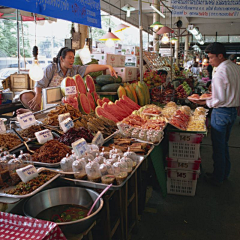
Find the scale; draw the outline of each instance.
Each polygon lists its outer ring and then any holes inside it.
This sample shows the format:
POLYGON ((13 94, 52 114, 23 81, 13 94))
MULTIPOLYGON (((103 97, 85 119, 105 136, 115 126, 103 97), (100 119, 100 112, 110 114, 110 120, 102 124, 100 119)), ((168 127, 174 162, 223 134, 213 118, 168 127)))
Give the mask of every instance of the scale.
POLYGON ((48 87, 50 88, 46 88, 42 89, 43 108, 44 109, 48 108, 60 103, 62 98, 61 88, 59 87, 48 87))

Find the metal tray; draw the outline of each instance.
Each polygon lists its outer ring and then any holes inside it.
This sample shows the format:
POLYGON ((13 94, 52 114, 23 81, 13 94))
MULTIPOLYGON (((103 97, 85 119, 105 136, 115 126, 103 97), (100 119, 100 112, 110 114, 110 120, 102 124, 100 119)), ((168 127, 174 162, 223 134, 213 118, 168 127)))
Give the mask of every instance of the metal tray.
POLYGON ((104 139, 104 143, 103 144, 107 143, 109 140, 110 140, 121 131, 117 130, 115 132, 106 138, 104 139))
MULTIPOLYGON (((28 194, 24 195, 15 195, 4 193, 4 192, 9 190, 15 188, 15 186, 12 186, 4 189, 0 189, 0 203, 1 201, 1 197, 13 198, 18 199, 30 197, 32 196, 48 185, 52 182, 61 175, 59 174, 58 174, 51 179, 36 189, 32 192, 28 194)), ((39 168, 38 170, 37 168, 38 173, 39 173, 44 170, 47 170, 43 168, 39 168)))
MULTIPOLYGON (((73 182, 77 185, 78 185, 91 188, 105 189, 108 185, 103 183, 98 183, 92 182, 85 180, 81 180, 64 177, 60 177, 63 179, 67 181, 73 182)), ((146 157, 141 156, 137 156, 139 157, 139 162, 136 166, 135 168, 127 178, 119 185, 113 185, 108 189, 111 190, 120 190, 128 180, 134 174, 137 169, 141 164, 145 158, 146 157)))

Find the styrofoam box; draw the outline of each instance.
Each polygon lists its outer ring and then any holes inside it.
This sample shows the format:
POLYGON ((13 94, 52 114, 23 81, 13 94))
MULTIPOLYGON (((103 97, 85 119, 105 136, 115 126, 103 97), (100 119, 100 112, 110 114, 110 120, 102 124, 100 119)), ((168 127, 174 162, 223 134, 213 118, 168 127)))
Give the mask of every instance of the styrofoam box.
POLYGON ((177 179, 167 178, 167 192, 168 194, 172 194, 188 196, 194 196, 196 191, 197 180, 192 180, 184 181, 186 180, 177 179))
POLYGON ((126 56, 125 62, 125 66, 130 66, 128 67, 132 66, 139 67, 140 63, 140 57, 134 56, 126 56))
POLYGON ((167 168, 167 177, 170 178, 183 180, 187 181, 185 180, 197 180, 198 176, 199 178, 200 170, 196 171, 187 171, 176 169, 171 169, 167 168))
POLYGON ((97 53, 99 54, 95 53, 97 54, 91 54, 91 58, 93 58, 99 60, 99 62, 102 61, 106 61, 106 54, 101 54, 97 53))
POLYGON ((124 45, 122 47, 122 55, 130 55, 139 56, 140 54, 140 48, 138 46, 124 45))
MULTIPOLYGON (((114 67, 115 72, 116 70, 117 75, 121 77, 123 82, 125 82, 137 80, 137 74, 138 68, 136 67, 114 67)), ((109 74, 110 74, 109 70, 107 69, 106 73, 109 74)))
POLYGON ((200 158, 197 160, 188 160, 184 159, 170 158, 168 157, 166 158, 167 162, 167 167, 170 168, 184 170, 198 170, 200 166, 201 160, 201 158, 200 158))

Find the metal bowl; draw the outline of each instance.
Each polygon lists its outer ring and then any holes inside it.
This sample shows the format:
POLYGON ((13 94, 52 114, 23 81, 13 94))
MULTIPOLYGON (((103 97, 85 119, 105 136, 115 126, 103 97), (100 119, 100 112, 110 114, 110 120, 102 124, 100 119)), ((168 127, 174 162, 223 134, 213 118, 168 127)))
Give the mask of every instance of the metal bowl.
MULTIPOLYGON (((83 206, 89 209, 97 198, 99 194, 92 190, 78 187, 72 187, 60 187, 47 190, 38 193, 25 202, 23 209, 24 214, 28 217, 32 217, 35 218, 39 213, 48 208, 59 205, 68 204, 74 204, 83 206)), ((88 229, 93 223, 96 219, 99 213, 103 206, 103 202, 102 197, 95 206, 93 211, 91 215, 82 219, 75 221, 68 222, 58 223, 57 224, 61 229, 64 233, 81 233, 88 229)))

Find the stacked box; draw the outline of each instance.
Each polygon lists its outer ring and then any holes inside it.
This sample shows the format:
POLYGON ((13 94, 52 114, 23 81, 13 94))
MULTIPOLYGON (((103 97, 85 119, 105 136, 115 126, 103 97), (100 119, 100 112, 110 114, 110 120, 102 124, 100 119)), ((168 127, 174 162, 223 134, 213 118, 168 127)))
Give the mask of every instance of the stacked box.
POLYGON ((131 67, 129 66, 139 67, 140 63, 140 57, 134 56, 126 56, 125 61, 125 66, 131 67))
POLYGON ((174 132, 169 132, 169 157, 167 157, 167 190, 169 194, 173 194, 189 196, 194 196, 196 191, 197 179, 199 175, 200 171, 200 165, 201 161, 200 154, 200 145, 203 135, 201 134, 194 134, 174 132))
MULTIPOLYGON (((114 67, 115 72, 116 70, 117 75, 121 77, 122 78, 122 82, 134 81, 137 80, 138 68, 136 67, 114 67)), ((106 73, 109 74, 110 74, 109 70, 107 69, 106 73)))
POLYGON ((109 54, 92 54, 91 57, 92 58, 99 60, 99 64, 106 65, 104 64, 111 65, 113 67, 124 67, 125 65, 125 56, 117 54, 111 54, 107 53, 109 54))
POLYGON ((122 55, 126 55, 139 56, 140 54, 140 47, 136 46, 124 45, 122 47, 122 55))

